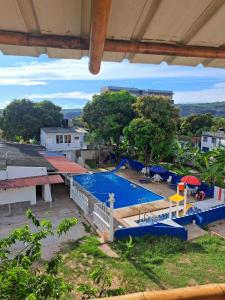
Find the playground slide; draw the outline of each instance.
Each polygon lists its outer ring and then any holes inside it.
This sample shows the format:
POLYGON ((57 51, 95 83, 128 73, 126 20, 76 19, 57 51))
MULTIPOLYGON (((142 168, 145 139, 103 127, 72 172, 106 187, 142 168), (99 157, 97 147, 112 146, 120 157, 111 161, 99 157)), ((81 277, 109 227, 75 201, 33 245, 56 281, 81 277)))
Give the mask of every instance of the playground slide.
POLYGON ((115 169, 114 169, 110 172, 116 172, 117 171, 128 162, 127 161, 126 159, 122 159, 115 169))

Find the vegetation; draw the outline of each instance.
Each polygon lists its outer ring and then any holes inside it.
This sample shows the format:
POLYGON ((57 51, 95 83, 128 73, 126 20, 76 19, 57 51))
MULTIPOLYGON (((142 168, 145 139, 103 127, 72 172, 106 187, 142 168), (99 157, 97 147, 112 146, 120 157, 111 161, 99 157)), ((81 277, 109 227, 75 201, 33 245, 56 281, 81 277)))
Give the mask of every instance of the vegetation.
POLYGON ((187 116, 193 114, 202 114, 209 113, 213 115, 214 116, 220 116, 225 118, 225 101, 221 101, 223 102, 202 103, 190 104, 180 104, 176 105, 180 110, 181 117, 182 116, 187 116))
POLYGON ((201 135, 203 131, 210 131, 213 124, 213 117, 212 115, 207 113, 208 114, 192 115, 188 116, 185 118, 181 118, 179 126, 180 124, 179 132, 181 135, 192 136, 199 136, 201 135))
POLYGON ((110 145, 114 144, 118 147, 120 143, 120 140, 124 127, 128 125, 130 121, 134 118, 134 112, 132 106, 136 98, 132 96, 132 95, 125 91, 119 92, 108 92, 97 95, 94 96, 92 101, 87 103, 84 108, 83 113, 83 119, 86 123, 88 127, 89 131, 92 136, 92 141, 97 141, 97 143, 103 142, 110 145))
POLYGON ((112 283, 112 276, 110 272, 107 268, 107 266, 100 266, 93 270, 90 274, 90 278, 93 282, 94 285, 95 283, 95 287, 92 286, 87 284, 82 284, 76 289, 84 296, 81 298, 85 299, 89 299, 92 297, 98 298, 110 296, 115 296, 125 294, 125 293, 124 289, 120 287, 111 289, 112 283))
POLYGON ((3 131, 4 137, 11 140, 16 141, 18 136, 27 141, 30 139, 34 139, 38 141, 40 137, 40 128, 47 126, 60 126, 63 116, 61 112, 61 108, 55 105, 49 101, 43 101, 35 103, 27 99, 20 100, 15 100, 10 103, 3 111, 3 115, 0 120, 0 127, 3 131))
POLYGON ((225 188, 224 177, 225 179, 225 147, 220 147, 212 150, 206 153, 201 153, 197 156, 196 163, 196 167, 199 169, 201 178, 203 180, 208 184, 211 185, 217 185, 225 188))
POLYGON ((51 222, 46 220, 39 220, 32 214, 31 210, 28 210, 27 216, 32 222, 35 227, 33 232, 28 225, 18 228, 0 241, 0 299, 5 300, 9 300, 13 299, 18 300, 34 300, 59 299, 64 295, 71 291, 72 286, 68 283, 58 274, 58 269, 62 258, 59 254, 51 260, 45 263, 41 271, 35 265, 35 264, 41 256, 41 240, 51 235, 57 235, 59 236, 67 232, 71 227, 77 223, 76 218, 67 218, 60 223, 54 231, 51 222))
POLYGON ((139 155, 139 159, 143 161, 147 164, 151 161, 155 160, 159 160, 166 156, 170 153, 170 149, 175 139, 177 122, 179 117, 178 110, 166 98, 155 96, 145 96, 137 99, 136 103, 134 105, 134 109, 136 113, 137 117, 131 121, 129 125, 124 130, 124 141, 128 150, 130 145, 133 149, 139 155))
POLYGON ((159 238, 148 236, 141 238, 137 238, 132 241, 114 242, 112 246, 115 251, 119 254, 120 258, 114 258, 106 256, 99 248, 100 244, 94 236, 87 237, 77 242, 70 243, 69 248, 63 250, 67 252, 60 266, 60 271, 67 282, 74 286, 69 299, 83 297, 83 291, 81 294, 75 287, 79 288, 82 284, 86 284, 94 289, 100 287, 90 277, 93 271, 102 266, 109 270, 113 278, 110 289, 122 288, 126 293, 130 293, 152 289, 163 289, 181 287, 193 285, 220 282, 224 282, 225 278, 225 241, 217 237, 207 235, 192 242, 182 241, 176 238, 164 237, 159 238))

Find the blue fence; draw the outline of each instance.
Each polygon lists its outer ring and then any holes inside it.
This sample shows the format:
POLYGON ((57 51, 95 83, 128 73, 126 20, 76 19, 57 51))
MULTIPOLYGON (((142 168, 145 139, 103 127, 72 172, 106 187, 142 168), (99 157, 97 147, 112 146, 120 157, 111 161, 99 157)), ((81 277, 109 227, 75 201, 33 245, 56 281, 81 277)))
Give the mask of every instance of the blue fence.
MULTIPOLYGON (((179 183, 182 177, 182 176, 176 174, 176 173, 169 171, 168 171, 165 173, 160 175, 163 179, 165 181, 170 177, 168 176, 172 176, 171 184, 175 186, 176 185, 179 183)), ((122 157, 122 160, 126 160, 128 164, 133 170, 140 171, 145 167, 143 163, 124 157, 122 157)), ((204 191, 207 198, 212 198, 214 195, 214 186, 208 186, 207 184, 203 183, 199 186, 199 190, 204 191)), ((153 175, 155 174, 152 172, 150 172, 151 177, 153 175)))
POLYGON ((130 167, 131 168, 137 171, 141 171, 142 169, 143 167, 144 169, 144 164, 140 162, 127 158, 127 161, 130 167))
POLYGON ((117 240, 128 238, 129 236, 136 237, 141 237, 146 235, 165 236, 172 236, 180 238, 184 240, 187 240, 187 232, 184 227, 174 227, 162 224, 158 223, 160 224, 151 225, 141 226, 126 228, 119 229, 114 233, 115 239, 119 239, 117 240))

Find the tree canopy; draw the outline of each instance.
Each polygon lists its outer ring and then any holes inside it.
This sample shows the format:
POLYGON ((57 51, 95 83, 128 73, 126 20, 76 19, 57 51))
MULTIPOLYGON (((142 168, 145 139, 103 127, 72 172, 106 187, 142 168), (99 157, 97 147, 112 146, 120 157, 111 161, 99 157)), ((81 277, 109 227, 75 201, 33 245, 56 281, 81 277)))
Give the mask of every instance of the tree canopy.
POLYGON ((178 109, 167 99, 157 96, 145 96, 137 99, 136 103, 133 105, 137 116, 124 130, 125 143, 136 148, 139 155, 139 158, 147 164, 148 162, 153 160, 162 158, 169 154, 170 148, 174 140, 176 133, 176 128, 179 115, 178 109))
POLYGON ((210 130, 213 124, 213 116, 209 113, 204 114, 192 115, 182 118, 180 124, 180 134, 194 136, 192 135, 199 136, 200 136, 204 130, 205 131, 210 130))
POLYGON ((130 121, 134 118, 135 114, 132 105, 135 102, 136 98, 126 91, 121 91, 119 92, 106 92, 99 95, 95 95, 92 101, 88 102, 85 106, 83 112, 83 120, 85 121, 90 132, 95 138, 97 141, 101 140, 109 144, 116 144, 118 147, 120 140, 124 127, 128 125, 130 121))
POLYGON ((3 111, 3 115, 1 119, 0 126, 3 131, 4 136, 8 139, 15 140, 17 136, 21 136, 25 140, 34 139, 39 141, 40 129, 41 127, 50 126, 60 126, 61 121, 63 117, 61 111, 61 107, 55 105, 49 101, 43 101, 35 103, 27 99, 20 100, 13 100, 3 111))

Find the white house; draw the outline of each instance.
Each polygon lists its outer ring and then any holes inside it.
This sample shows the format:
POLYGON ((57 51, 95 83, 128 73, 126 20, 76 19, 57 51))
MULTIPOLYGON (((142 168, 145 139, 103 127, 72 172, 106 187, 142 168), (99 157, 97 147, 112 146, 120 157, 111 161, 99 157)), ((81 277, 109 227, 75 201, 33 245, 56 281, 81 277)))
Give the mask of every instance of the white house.
POLYGON ((41 128, 40 137, 40 141, 41 145, 45 147, 48 151, 56 151, 61 153, 67 156, 65 157, 74 161, 80 156, 79 151, 79 150, 83 150, 87 149, 87 146, 85 142, 85 136, 87 132, 82 128, 78 128, 68 127, 64 128, 58 127, 48 127, 44 128, 41 128))
POLYGON ((64 182, 60 175, 49 175, 48 172, 52 172, 56 169, 43 157, 38 152, 39 148, 35 146, 12 143, 0 143, 0 205, 11 204, 21 202, 30 202, 30 204, 36 204, 37 199, 40 198, 47 202, 52 202, 51 188, 51 184, 64 182))
POLYGON ((225 146, 225 129, 222 129, 222 128, 216 132, 203 132, 201 138, 201 151, 206 152, 214 148, 221 146, 225 146))

